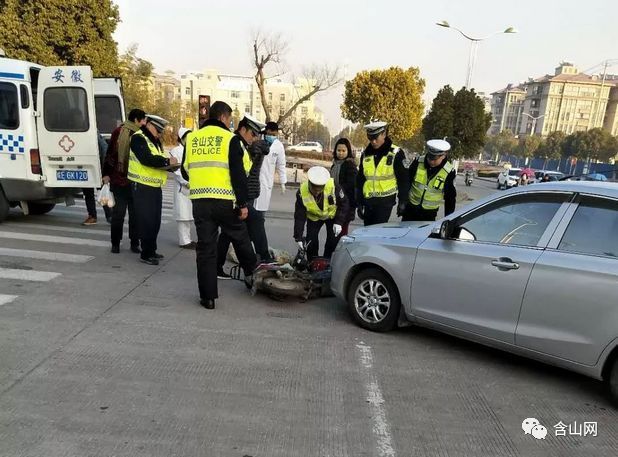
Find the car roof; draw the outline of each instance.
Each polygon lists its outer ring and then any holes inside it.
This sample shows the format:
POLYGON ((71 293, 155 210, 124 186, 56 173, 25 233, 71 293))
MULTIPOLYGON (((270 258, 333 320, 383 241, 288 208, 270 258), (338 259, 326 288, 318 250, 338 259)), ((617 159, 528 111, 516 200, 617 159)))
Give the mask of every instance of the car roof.
POLYGON ((618 183, 609 182, 583 181, 551 181, 553 182, 542 183, 538 183, 526 186, 525 188, 520 188, 518 192, 537 192, 545 190, 548 191, 562 191, 584 193, 595 194, 614 198, 618 198, 618 183))

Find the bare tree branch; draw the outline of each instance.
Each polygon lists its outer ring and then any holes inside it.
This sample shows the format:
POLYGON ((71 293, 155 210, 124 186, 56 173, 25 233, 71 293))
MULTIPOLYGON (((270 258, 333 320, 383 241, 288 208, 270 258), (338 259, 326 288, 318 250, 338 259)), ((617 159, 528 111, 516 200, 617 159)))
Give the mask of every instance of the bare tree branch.
POLYGON ((280 34, 273 34, 258 30, 253 34, 252 41, 252 50, 253 64, 256 72, 255 79, 260 95, 261 103, 264 110, 267 123, 271 120, 270 108, 266 99, 265 86, 267 79, 272 78, 266 75, 266 67, 270 64, 281 64, 288 48, 288 44, 284 40, 280 34))
POLYGON ((315 66, 311 67, 303 72, 303 76, 301 80, 301 88, 302 94, 298 92, 298 98, 284 114, 280 115, 277 122, 280 124, 285 122, 295 111, 301 104, 310 99, 316 94, 327 90, 340 83, 342 80, 339 67, 331 67, 325 64, 319 67, 315 66))

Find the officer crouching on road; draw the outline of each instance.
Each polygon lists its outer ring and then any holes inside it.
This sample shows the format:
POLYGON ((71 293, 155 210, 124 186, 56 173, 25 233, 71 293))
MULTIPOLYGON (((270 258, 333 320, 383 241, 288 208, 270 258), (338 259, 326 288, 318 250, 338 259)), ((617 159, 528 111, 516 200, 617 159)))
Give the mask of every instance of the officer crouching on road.
MULTIPOLYGON (((364 126, 369 142, 361 157, 356 184, 356 194, 358 205, 358 216, 364 220, 364 226, 388 222, 397 198, 401 206, 406 202, 409 189, 408 172, 404 165, 405 154, 403 150, 394 144, 387 133, 387 123, 376 121, 364 126)), ((398 207, 398 216, 400 211, 398 207)))
POLYGON ((323 257, 330 258, 335 248, 349 209, 347 199, 343 190, 335 186, 335 182, 326 168, 319 166, 314 166, 308 172, 308 180, 302 183, 296 197, 294 220, 294 238, 302 250, 302 238, 306 221, 307 226, 306 241, 309 243, 307 247, 307 257, 309 261, 318 255, 319 245, 318 235, 322 226, 326 224, 327 236, 323 257))
POLYGON ((456 170, 447 158, 447 153, 450 149, 450 145, 446 140, 434 139, 426 142, 425 155, 418 158, 411 164, 409 169, 411 186, 409 194, 409 202, 403 212, 402 221, 435 221, 440 206, 444 201, 445 207, 445 217, 455 211, 457 193, 455 186, 456 170))
MULTIPOLYGON (((202 306, 208 309, 215 309, 215 301, 218 297, 217 278, 217 244, 219 228, 229 237, 245 274, 246 281, 250 283, 257 261, 244 220, 248 217, 248 196, 247 175, 251 166, 251 162, 240 137, 229 130, 232 119, 232 108, 227 104, 217 100, 210 109, 209 118, 200 129, 189 134, 187 138, 182 168, 182 176, 188 181, 193 208, 193 213, 198 239, 196 251, 198 287, 202 306)), ((251 130, 250 135, 256 138, 260 135, 251 130)))
POLYGON ((159 261, 164 256, 157 253, 157 238, 161 224, 162 202, 162 189, 165 185, 167 180, 167 169, 171 166, 178 164, 178 160, 165 154, 159 138, 169 122, 159 116, 151 115, 146 115, 146 124, 131 136, 127 177, 132 183, 132 192, 141 247, 141 262, 151 265, 158 265, 159 261))

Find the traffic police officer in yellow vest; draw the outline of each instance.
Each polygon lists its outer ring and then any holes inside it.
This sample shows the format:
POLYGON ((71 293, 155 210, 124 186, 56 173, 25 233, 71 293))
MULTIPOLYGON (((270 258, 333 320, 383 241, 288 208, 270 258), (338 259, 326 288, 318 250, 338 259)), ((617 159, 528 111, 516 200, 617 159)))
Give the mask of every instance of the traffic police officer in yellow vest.
POLYGON ((394 145, 387 132, 388 123, 377 121, 364 126, 366 130, 369 144, 362 154, 356 184, 356 194, 358 205, 358 216, 364 220, 364 226, 388 222, 394 207, 398 199, 401 208, 398 207, 398 216, 406 201, 409 188, 409 176, 404 165, 405 153, 400 147, 394 145))
POLYGON ((141 247, 141 262, 156 266, 164 256, 157 253, 157 238, 161 223, 162 201, 162 189, 165 185, 167 180, 167 170, 179 164, 177 160, 164 152, 160 139, 160 136, 168 124, 167 120, 155 115, 146 115, 146 123, 131 136, 127 177, 131 182, 132 192, 141 247))
POLYGON ((322 226, 326 224, 327 237, 323 256, 329 258, 335 249, 340 234, 348 212, 348 201, 343 190, 337 187, 328 170, 320 166, 314 166, 308 172, 308 180, 302 183, 299 190, 297 191, 294 218, 294 238, 301 248, 303 248, 303 233, 306 221, 307 229, 306 240, 308 261, 318 255, 319 243, 318 235, 322 226))
POLYGON ((439 139, 433 139, 426 142, 425 154, 414 161, 409 168, 411 185, 408 204, 403 213, 402 221, 435 221, 440 205, 444 202, 445 206, 445 216, 451 214, 455 209, 457 195, 455 186, 456 170, 447 158, 446 154, 450 149, 450 145, 447 141, 439 139))
MULTIPOLYGON (((228 104, 217 100, 210 109, 209 118, 200 129, 189 134, 187 138, 182 168, 183 177, 189 182, 189 196, 192 201, 194 218, 198 239, 196 250, 198 289, 202 306, 208 309, 215 309, 215 301, 218 297, 217 278, 217 243, 219 228, 230 238, 240 264, 244 271, 246 281, 250 282, 257 261, 244 220, 248 217, 248 198, 247 175, 251 164, 241 138, 231 132, 232 110, 228 104)), ((260 135, 254 132, 255 138, 260 135)))

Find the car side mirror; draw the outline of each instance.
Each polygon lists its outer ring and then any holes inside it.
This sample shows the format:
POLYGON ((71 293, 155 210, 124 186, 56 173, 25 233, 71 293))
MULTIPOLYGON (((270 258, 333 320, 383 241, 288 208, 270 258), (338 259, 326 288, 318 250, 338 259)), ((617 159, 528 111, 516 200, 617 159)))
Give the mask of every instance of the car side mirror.
POLYGON ((446 220, 441 223, 440 227, 436 226, 432 229, 431 236, 433 238, 446 239, 450 239, 452 235, 454 228, 454 222, 450 220, 446 220))

